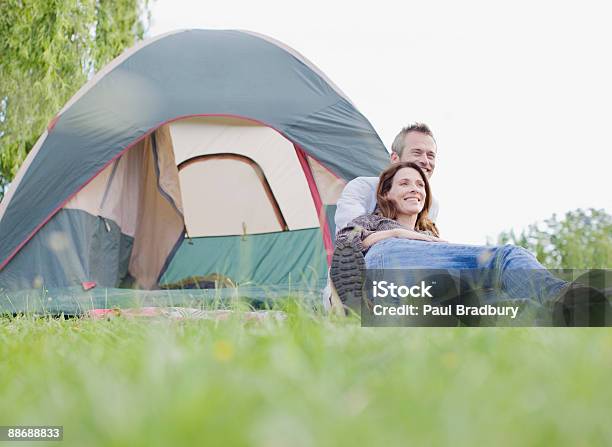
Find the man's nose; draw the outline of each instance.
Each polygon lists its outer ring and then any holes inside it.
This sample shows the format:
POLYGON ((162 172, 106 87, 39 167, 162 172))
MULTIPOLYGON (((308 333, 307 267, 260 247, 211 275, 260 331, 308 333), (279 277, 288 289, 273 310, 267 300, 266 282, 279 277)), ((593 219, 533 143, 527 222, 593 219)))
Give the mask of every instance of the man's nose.
POLYGON ((429 158, 425 155, 424 155, 420 157, 418 161, 419 166, 423 168, 430 168, 431 164, 430 166, 429 158))

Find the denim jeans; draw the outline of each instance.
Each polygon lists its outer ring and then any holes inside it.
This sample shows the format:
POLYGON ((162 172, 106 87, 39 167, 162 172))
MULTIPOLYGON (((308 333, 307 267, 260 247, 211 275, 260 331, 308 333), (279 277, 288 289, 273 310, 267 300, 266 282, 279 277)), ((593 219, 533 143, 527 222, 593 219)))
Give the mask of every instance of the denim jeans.
POLYGON ((487 303, 509 299, 534 301, 541 305, 559 295, 561 291, 568 283, 555 277, 540 264, 533 254, 521 247, 509 245, 491 247, 422 241, 396 238, 389 238, 375 244, 370 248, 365 257, 366 268, 379 270, 388 269, 401 269, 407 272, 423 269, 445 270, 452 275, 459 275, 468 282, 471 287, 491 292, 481 295, 487 303))

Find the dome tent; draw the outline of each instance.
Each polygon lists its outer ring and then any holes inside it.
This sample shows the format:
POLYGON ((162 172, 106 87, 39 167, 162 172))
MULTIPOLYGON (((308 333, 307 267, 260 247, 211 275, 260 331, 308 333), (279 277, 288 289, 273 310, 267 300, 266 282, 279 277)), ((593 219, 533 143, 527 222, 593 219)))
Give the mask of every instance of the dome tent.
POLYGON ((377 175, 387 164, 388 154, 372 126, 343 93, 315 67, 296 52, 267 37, 244 31, 189 30, 176 32, 145 41, 120 55, 84 86, 55 117, 28 156, 0 206, 0 288, 8 291, 41 287, 117 287, 130 277, 139 288, 153 289, 194 276, 221 274, 237 282, 250 281, 257 284, 283 284, 308 276, 324 277, 332 245, 334 205, 345 182, 359 175, 377 175))

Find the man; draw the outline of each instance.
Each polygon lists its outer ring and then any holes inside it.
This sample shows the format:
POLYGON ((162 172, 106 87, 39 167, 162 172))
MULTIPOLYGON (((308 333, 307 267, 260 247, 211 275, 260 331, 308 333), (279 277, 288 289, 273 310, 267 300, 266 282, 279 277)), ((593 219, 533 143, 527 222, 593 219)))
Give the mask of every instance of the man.
MULTIPOLYGON (((436 163, 437 145, 432 132, 426 124, 417 122, 403 128, 393 141, 390 162, 394 163, 402 161, 413 162, 419 165, 429 179, 433 173, 436 163)), ((373 212, 377 205, 376 194, 379 177, 357 177, 347 184, 338 200, 335 217, 336 231, 340 230, 356 217, 373 212)), ((330 276, 341 301, 346 302, 350 295, 354 295, 360 292, 354 288, 360 283, 360 279, 364 270, 364 261, 361 253, 355 253, 352 244, 345 244, 334 251, 330 276)), ((325 306, 339 304, 335 296, 328 286, 324 291, 324 302, 325 306)), ((432 198, 432 204, 429 215, 430 219, 435 222, 438 214, 439 206, 435 198, 432 198)), ((436 238, 414 231, 414 239, 425 240, 432 240, 436 238)))
MULTIPOLYGON (((422 168, 429 180, 435 168, 437 149, 437 144, 429 127, 422 123, 414 123, 402 129, 396 137, 392 145, 392 150, 390 159, 391 163, 402 161, 413 162, 417 164, 422 168)), ((378 184, 378 177, 357 177, 347 184, 337 202, 337 210, 335 216, 336 231, 340 230, 356 217, 373 212, 376 206, 376 191, 378 184)), ((434 197, 429 216, 435 223, 438 213, 439 206, 434 197)))

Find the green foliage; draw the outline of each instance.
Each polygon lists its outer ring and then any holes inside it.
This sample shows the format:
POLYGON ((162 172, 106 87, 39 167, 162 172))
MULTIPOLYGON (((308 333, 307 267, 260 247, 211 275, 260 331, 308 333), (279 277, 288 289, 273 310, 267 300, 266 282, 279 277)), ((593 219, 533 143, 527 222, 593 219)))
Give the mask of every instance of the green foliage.
POLYGON ((612 217, 603 210, 591 209, 585 210, 580 209, 566 213, 564 218, 560 220, 554 215, 542 224, 532 224, 518 236, 513 231, 501 233, 498 238, 498 244, 512 243, 526 248, 534 253, 542 264, 548 268, 553 269, 567 268, 576 269, 599 268, 604 269, 611 268, 610 263, 612 256, 612 217))
POLYGON ((21 163, 49 122, 67 101, 87 80, 93 73, 143 36, 148 17, 148 0, 1 0, 0 5, 0 198, 7 183, 12 179, 21 163))

